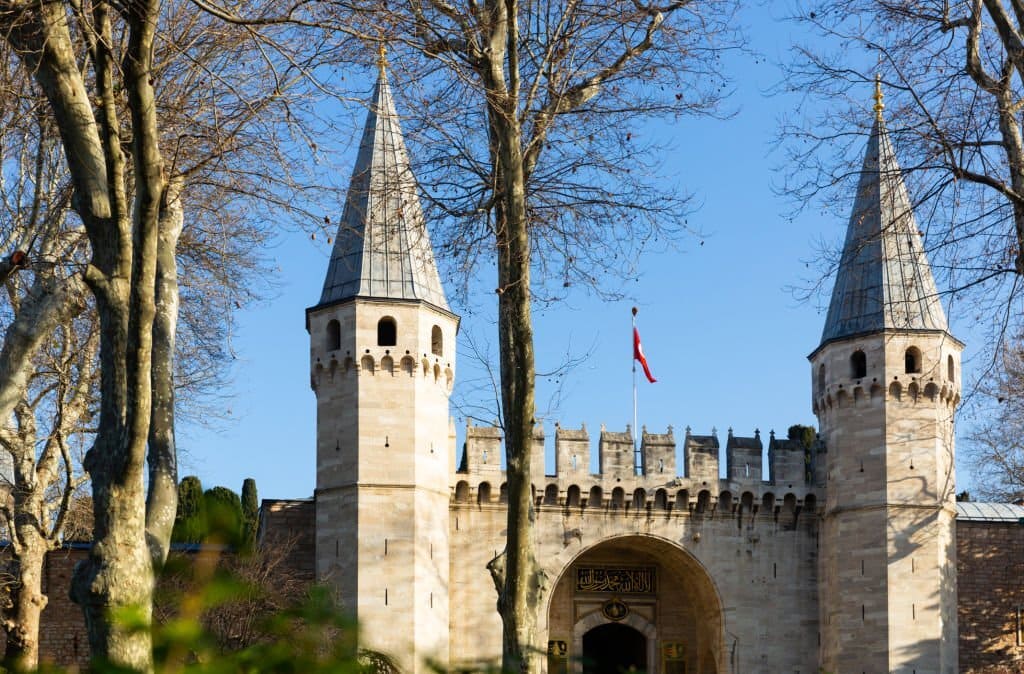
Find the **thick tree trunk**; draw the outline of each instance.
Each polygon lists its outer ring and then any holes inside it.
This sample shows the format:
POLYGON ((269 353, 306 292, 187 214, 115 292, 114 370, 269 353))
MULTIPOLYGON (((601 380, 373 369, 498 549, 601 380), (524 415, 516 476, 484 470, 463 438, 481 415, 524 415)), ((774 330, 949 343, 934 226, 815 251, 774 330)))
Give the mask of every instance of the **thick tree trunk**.
POLYGON ((529 283, 529 244, 522 196, 522 182, 519 183, 520 204, 509 207, 507 251, 500 251, 499 277, 503 291, 499 303, 499 342, 502 354, 501 367, 507 462, 508 506, 504 585, 499 601, 503 622, 503 671, 533 673, 541 671, 537 639, 537 618, 541 581, 535 553, 534 508, 531 479, 534 420, 534 358, 529 283))
POLYGON ((541 587, 541 578, 535 555, 534 505, 531 479, 535 402, 535 367, 531 307, 531 258, 526 198, 522 131, 518 117, 517 5, 510 0, 495 7, 495 27, 490 45, 507 58, 508 65, 494 61, 490 78, 494 89, 498 89, 502 71, 508 71, 508 82, 503 95, 492 98, 490 112, 492 135, 500 191, 497 240, 498 252, 500 373, 506 444, 508 496, 507 532, 502 589, 499 594, 499 608, 503 623, 503 672, 540 673, 542 661, 537 629, 541 587))
POLYGON ((98 278, 92 273, 89 280, 96 294, 103 338, 101 345, 101 417, 96 441, 85 457, 84 466, 92 481, 94 525, 94 544, 87 559, 77 565, 72 579, 71 598, 83 608, 92 656, 97 661, 108 661, 142 671, 150 671, 152 666, 149 630, 153 581, 151 558, 145 535, 145 504, 142 462, 131 456, 139 439, 129 436, 123 415, 126 408, 129 371, 125 366, 129 346, 128 333, 129 292, 127 281, 115 278, 98 278))
POLYGON ((17 672, 33 671, 38 667, 40 614, 49 601, 42 591, 42 568, 49 544, 35 532, 25 532, 26 536, 20 545, 18 555, 12 567, 18 579, 16 588, 12 595, 13 606, 4 625, 6 636, 6 648, 4 658, 4 668, 17 672))

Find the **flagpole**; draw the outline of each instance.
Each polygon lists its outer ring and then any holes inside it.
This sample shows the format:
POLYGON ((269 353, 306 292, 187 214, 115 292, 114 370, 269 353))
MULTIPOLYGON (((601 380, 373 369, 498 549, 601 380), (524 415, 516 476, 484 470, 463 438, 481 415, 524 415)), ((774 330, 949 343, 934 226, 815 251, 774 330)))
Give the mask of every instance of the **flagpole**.
MULTIPOLYGON (((634 474, 636 474, 638 465, 637 458, 638 449, 637 440, 638 395, 636 359, 635 352, 631 354, 632 366, 633 404, 633 423, 632 430, 634 449, 634 474)), ((636 326, 636 316, 639 310, 634 306, 632 309, 632 325, 635 336, 636 326)), ((636 348, 634 343, 633 349, 636 348)))

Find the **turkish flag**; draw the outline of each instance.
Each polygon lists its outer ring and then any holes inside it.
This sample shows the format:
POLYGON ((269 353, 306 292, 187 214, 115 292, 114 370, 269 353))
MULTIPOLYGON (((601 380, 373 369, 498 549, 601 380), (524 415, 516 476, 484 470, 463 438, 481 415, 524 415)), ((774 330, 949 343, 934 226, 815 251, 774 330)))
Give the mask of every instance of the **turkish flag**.
POLYGON ((637 328, 634 326, 633 334, 634 356, 634 360, 639 361, 641 364, 645 375, 650 383, 655 383, 656 379, 652 375, 649 368, 647 360, 643 352, 639 333, 637 328))

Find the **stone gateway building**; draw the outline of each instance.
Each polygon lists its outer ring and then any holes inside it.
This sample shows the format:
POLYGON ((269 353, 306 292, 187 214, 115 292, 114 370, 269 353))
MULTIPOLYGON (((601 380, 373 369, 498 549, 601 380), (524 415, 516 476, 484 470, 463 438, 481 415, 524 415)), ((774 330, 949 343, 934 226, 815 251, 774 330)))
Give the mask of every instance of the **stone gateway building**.
MULTIPOLYGON (((1003 663, 1013 672, 1020 661, 1020 572, 998 590, 1010 603, 990 625, 979 618, 993 602, 988 581, 971 590, 972 608, 958 610, 953 418, 961 392, 961 343, 950 333, 885 125, 880 94, 835 286, 820 343, 810 355, 812 404, 821 432, 810 448, 795 439, 727 436, 725 478, 720 477, 718 435, 644 433, 637 453, 630 433, 556 427, 553 445, 556 473, 544 475, 545 438, 539 429, 535 439, 537 556, 545 574, 537 649, 546 649, 548 672, 641 670, 656 674, 865 672, 944 673, 1003 663), (595 439, 599 472, 591 474, 591 447, 595 439), (769 480, 763 480, 762 456, 767 442, 769 480)), ((427 671, 427 662, 454 668, 499 660, 502 631, 487 563, 504 549, 505 496, 500 429, 470 425, 458 452, 448 404, 457 368, 455 344, 459 318, 449 307, 442 287, 385 71, 382 65, 320 301, 307 311, 312 387, 317 399, 316 575, 336 585, 345 605, 358 617, 365 646, 393 654, 407 672, 427 671)), ((1003 563, 1020 566, 1021 537, 1012 507, 976 513, 961 576, 985 577, 985 539, 1012 552, 1003 563)))

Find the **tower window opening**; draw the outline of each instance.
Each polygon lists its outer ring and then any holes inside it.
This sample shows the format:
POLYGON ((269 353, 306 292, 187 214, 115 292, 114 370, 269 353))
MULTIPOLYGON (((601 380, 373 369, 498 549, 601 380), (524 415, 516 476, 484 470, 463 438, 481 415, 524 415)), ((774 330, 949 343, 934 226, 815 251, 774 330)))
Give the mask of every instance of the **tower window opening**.
POLYGON ((388 317, 384 317, 379 320, 377 328, 377 340, 378 346, 395 346, 397 341, 397 328, 395 319, 388 317))
POLYGON ((328 351, 332 351, 339 350, 341 338, 340 333, 340 324, 338 320, 332 320, 327 323, 326 338, 326 347, 328 351))
POLYGON ((818 384, 819 394, 823 391, 825 387, 826 375, 826 369, 824 364, 819 365, 817 383, 818 384))
POLYGON ((909 347, 905 353, 905 372, 909 374, 916 373, 920 373, 922 368, 922 362, 921 351, 916 347, 909 347))
POLYGON ((431 351, 433 355, 439 356, 443 356, 443 334, 441 328, 435 324, 431 331, 431 351))
POLYGON ((947 360, 947 379, 952 382, 955 378, 955 366, 954 359, 952 355, 948 355, 947 360))
POLYGON ((867 370, 866 357, 864 352, 860 350, 853 352, 850 358, 851 370, 851 377, 856 379, 865 378, 867 370))

